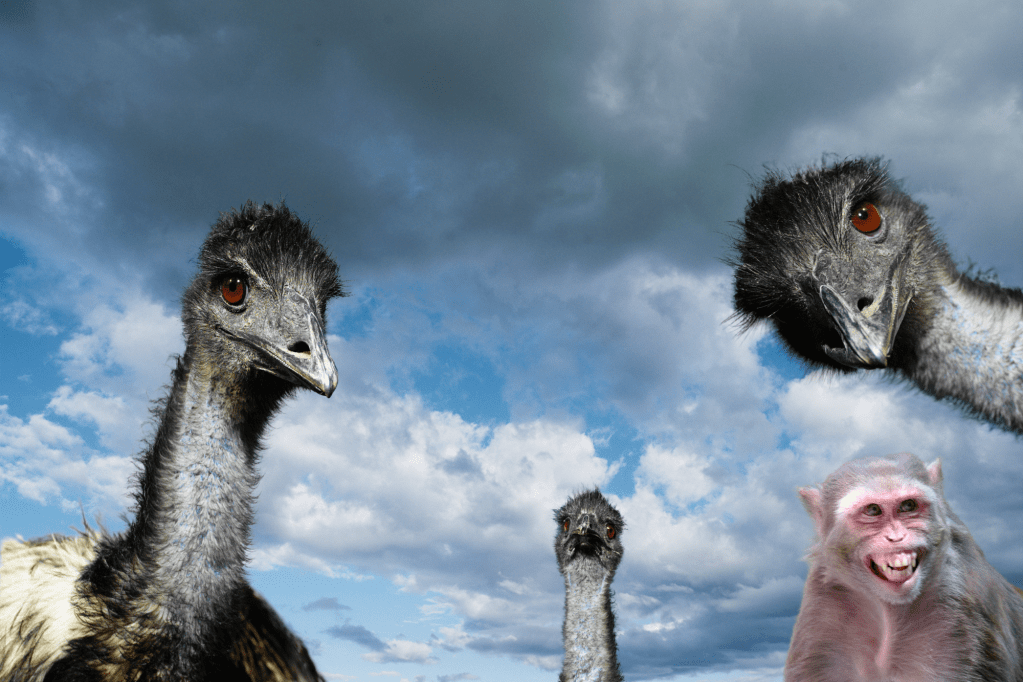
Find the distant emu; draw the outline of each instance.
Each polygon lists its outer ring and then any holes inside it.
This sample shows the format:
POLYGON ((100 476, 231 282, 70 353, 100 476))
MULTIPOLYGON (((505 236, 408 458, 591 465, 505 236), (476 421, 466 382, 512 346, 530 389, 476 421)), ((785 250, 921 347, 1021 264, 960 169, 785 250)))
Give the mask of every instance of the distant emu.
POLYGON ((936 398, 949 398, 974 415, 1011 432, 1023 435, 1023 291, 968 277, 956 269, 945 245, 935 237, 924 206, 911 200, 890 177, 879 159, 858 159, 803 171, 787 179, 773 172, 758 186, 745 211, 735 262, 735 306, 738 318, 747 326, 768 319, 792 352, 812 365, 848 371, 858 368, 889 368, 936 398))
POLYGON ((573 496, 555 515, 558 526, 554 547, 559 569, 565 580, 566 592, 563 632, 565 655, 559 682, 622 682, 617 656, 611 583, 623 552, 620 536, 625 526, 622 516, 597 489, 573 496))
POLYGON ((173 373, 169 394, 158 405, 159 426, 144 455, 135 493, 135 515, 124 533, 112 537, 90 532, 74 537, 57 536, 29 542, 5 541, 0 572, 0 680, 61 682, 208 681, 322 681, 305 647, 246 581, 244 566, 249 540, 261 437, 282 400, 301 387, 329 397, 337 385, 337 371, 326 347, 325 312, 328 300, 343 293, 335 263, 304 223, 283 206, 249 204, 219 218, 201 249, 198 273, 182 298, 186 348, 173 373))

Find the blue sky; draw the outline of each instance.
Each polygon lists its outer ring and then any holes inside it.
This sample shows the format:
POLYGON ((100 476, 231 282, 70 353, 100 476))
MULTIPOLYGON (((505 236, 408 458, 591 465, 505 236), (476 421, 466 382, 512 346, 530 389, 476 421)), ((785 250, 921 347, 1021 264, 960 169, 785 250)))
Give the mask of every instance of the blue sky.
POLYGON ((947 3, 509 2, 224 3, 12 2, 0 12, 0 536, 36 536, 80 525, 82 512, 116 532, 128 507, 132 459, 150 428, 148 405, 162 394, 176 353, 183 351, 178 302, 207 229, 219 214, 248 200, 286 200, 334 253, 352 294, 328 307, 330 346, 341 380, 331 400, 305 393, 287 404, 267 436, 249 577, 310 647, 329 680, 552 680, 560 667, 563 588, 553 555, 553 510, 583 487, 600 485, 626 518, 624 559, 616 579, 620 656, 627 679, 778 681, 799 601, 812 527, 795 494, 851 457, 907 450, 943 461, 948 497, 998 570, 1023 584, 1023 444, 900 384, 866 373, 834 378, 804 371, 763 328, 739 336, 731 323, 731 274, 724 262, 751 188, 766 166, 790 170, 833 156, 884 155, 910 195, 923 202, 958 263, 994 269, 1003 285, 1023 285, 1020 230, 1023 208, 1023 69, 1019 54, 1023 8, 1016 2, 947 3))

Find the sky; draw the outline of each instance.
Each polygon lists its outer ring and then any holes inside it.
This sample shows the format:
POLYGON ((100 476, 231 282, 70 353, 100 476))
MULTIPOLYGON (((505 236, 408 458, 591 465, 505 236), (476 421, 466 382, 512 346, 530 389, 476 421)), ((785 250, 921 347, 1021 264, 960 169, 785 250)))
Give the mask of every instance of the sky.
POLYGON ((432 2, 13 2, 0 10, 0 537, 70 532, 86 518, 116 532, 124 527, 136 454, 153 428, 149 404, 164 394, 175 355, 183 351, 179 302, 208 229, 220 213, 245 201, 287 201, 334 254, 351 295, 328 307, 329 346, 341 379, 331 399, 305 392, 286 403, 267 434, 248 576, 308 646, 327 680, 552 681, 560 669, 564 587, 553 556, 554 510, 577 491, 599 485, 625 517, 624 557, 614 582, 620 663, 627 680, 778 681, 800 601, 813 529, 796 493, 854 457, 908 451, 943 462, 946 495, 997 569, 1023 585, 1023 442, 876 372, 823 376, 790 359, 766 327, 741 334, 732 321, 730 255, 752 184, 770 168, 789 171, 825 160, 879 154, 931 217, 958 264, 1023 286, 1020 230, 1023 211, 1023 61, 1019 60, 1023 7, 1019 2, 677 2, 436 0, 432 2))

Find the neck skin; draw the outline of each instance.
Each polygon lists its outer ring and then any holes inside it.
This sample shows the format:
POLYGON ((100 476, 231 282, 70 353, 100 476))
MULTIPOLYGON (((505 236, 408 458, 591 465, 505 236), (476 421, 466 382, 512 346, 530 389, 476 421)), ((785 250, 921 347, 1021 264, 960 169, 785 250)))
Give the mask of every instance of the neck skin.
POLYGON ((583 558, 572 561, 565 572, 566 596, 563 632, 565 655, 559 682, 618 682, 622 680, 617 661, 610 587, 613 576, 598 567, 595 560, 583 558))
POLYGON ((951 272, 948 281, 937 289, 933 307, 933 321, 925 331, 917 344, 916 360, 902 370, 925 391, 939 398, 950 397, 966 405, 979 416, 1018 434, 1023 434, 1023 295, 987 284, 979 283, 951 272))

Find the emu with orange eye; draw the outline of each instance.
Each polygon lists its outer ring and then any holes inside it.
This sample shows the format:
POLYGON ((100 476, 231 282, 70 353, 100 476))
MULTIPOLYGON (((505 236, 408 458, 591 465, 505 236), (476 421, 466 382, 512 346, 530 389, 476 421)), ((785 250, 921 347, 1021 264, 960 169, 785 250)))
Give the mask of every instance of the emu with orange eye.
POLYGON ((881 225, 882 220, 879 212, 875 205, 869 202, 863 202, 852 213, 850 219, 853 226, 861 233, 872 233, 878 230, 881 225))
POLYGON ((616 534, 616 529, 614 525, 609 522, 606 526, 606 533, 608 539, 613 539, 616 534))
POLYGON ((244 278, 236 276, 232 276, 224 279, 221 285, 221 294, 223 299, 228 305, 236 307, 241 305, 245 300, 247 292, 247 285, 244 278))

